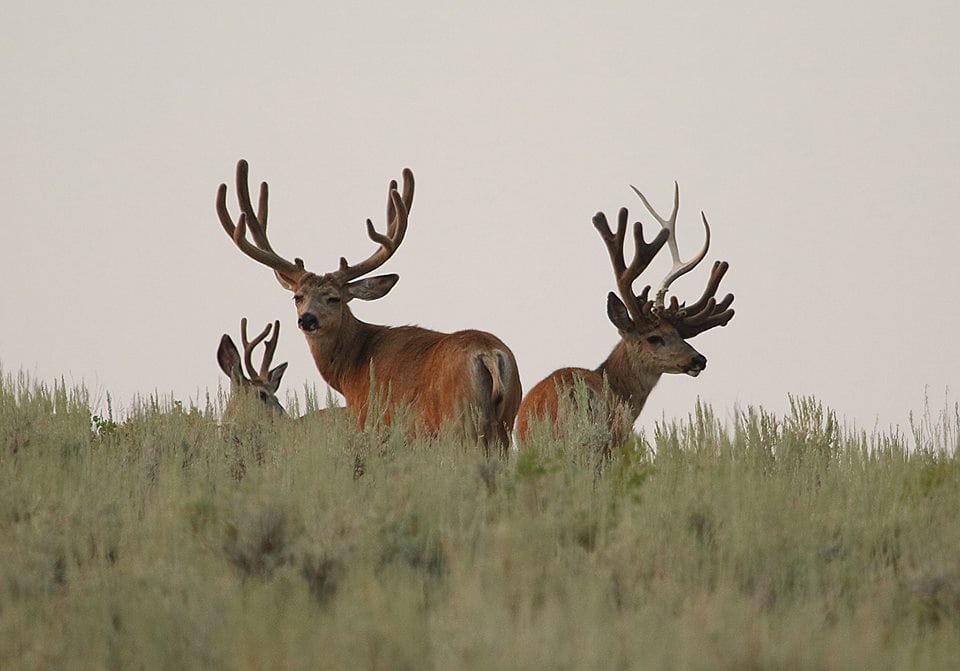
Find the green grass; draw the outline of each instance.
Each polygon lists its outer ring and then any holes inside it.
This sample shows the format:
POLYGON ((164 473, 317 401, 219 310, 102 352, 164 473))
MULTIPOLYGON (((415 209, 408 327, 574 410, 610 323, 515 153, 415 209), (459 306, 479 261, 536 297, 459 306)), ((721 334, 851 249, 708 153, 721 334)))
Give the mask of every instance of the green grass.
POLYGON ((21 374, 0 381, 0 668, 602 669, 609 668, 744 669, 953 668, 960 657, 960 472, 956 408, 912 421, 910 434, 850 432, 813 399, 793 399, 790 415, 782 418, 749 407, 727 428, 699 404, 686 419, 661 422, 652 438, 641 437, 607 463, 597 464, 588 445, 600 439, 595 428, 576 422, 560 441, 539 436, 530 450, 494 461, 448 440, 407 440, 402 432, 372 429, 358 435, 340 418, 217 427, 215 398, 203 411, 152 398, 139 401, 122 423, 95 415, 85 390, 38 383, 21 374))

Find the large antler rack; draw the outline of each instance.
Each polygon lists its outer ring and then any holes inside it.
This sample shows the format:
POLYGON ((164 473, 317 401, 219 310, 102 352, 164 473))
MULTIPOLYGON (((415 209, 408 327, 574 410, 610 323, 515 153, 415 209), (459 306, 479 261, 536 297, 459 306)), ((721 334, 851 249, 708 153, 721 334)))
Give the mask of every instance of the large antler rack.
POLYGON ((408 222, 408 215, 413 203, 414 189, 414 177, 411 169, 405 168, 403 172, 403 191, 402 195, 397 191, 398 185, 397 180, 391 180, 388 187, 387 208, 386 214, 387 226, 386 234, 378 233, 370 219, 366 220, 367 232, 370 239, 381 246, 367 259, 354 265, 349 264, 345 258, 341 256, 339 269, 332 274, 340 281, 345 283, 358 278, 380 267, 393 255, 404 239, 408 222))
POLYGON ((705 290, 698 301, 689 306, 679 302, 676 296, 671 296, 669 305, 665 304, 666 293, 674 280, 694 269, 705 257, 709 249, 711 233, 705 214, 700 212, 706 235, 705 243, 697 255, 685 262, 680 259, 675 228, 679 205, 679 187, 675 181, 674 204, 670 218, 664 218, 657 213, 643 194, 631 184, 631 188, 638 195, 649 212, 669 234, 668 244, 673 261, 673 266, 662 281, 657 291, 653 309, 658 318, 670 323, 675 327, 682 338, 689 338, 716 326, 724 326, 732 319, 735 311, 729 308, 735 297, 729 293, 718 303, 715 298, 718 285, 730 266, 727 262, 715 262, 705 290))
POLYGON ((280 327, 279 319, 275 321, 272 325, 268 323, 262 332, 250 341, 247 334, 247 317, 242 317, 241 322, 241 336, 244 354, 244 360, 250 380, 256 380, 265 381, 269 380, 270 368, 278 343, 280 327), (271 339, 267 340, 259 371, 252 364, 252 352, 270 333, 272 329, 273 335, 271 339))
POLYGON ((240 250, 249 257, 273 269, 277 274, 290 283, 295 284, 310 272, 305 270, 302 259, 296 258, 291 262, 277 254, 270 245, 267 235, 268 197, 268 186, 266 182, 261 183, 259 194, 257 212, 254 211, 248 185, 248 162, 242 159, 237 163, 236 176, 237 196, 241 212, 235 225, 226 206, 227 185, 223 184, 219 185, 216 201, 216 210, 222 226, 240 250), (253 242, 249 241, 246 234, 248 229, 253 242))
POLYGON ((639 295, 635 294, 632 287, 633 283, 647 267, 669 238, 669 232, 662 229, 650 243, 646 243, 643 235, 642 224, 638 221, 633 224, 633 233, 635 250, 634 258, 628 267, 625 262, 624 246, 628 217, 628 208, 621 208, 618 215, 617 233, 611 231, 604 213, 599 211, 593 218, 593 224, 606 245, 614 273, 618 291, 636 327, 643 329, 655 325, 657 319, 653 309, 653 303, 648 297, 651 286, 646 286, 639 295))
POLYGON ((629 186, 639 197, 652 216, 660 223, 661 227, 669 232, 668 244, 673 261, 673 266, 662 281, 656 293, 656 305, 658 309, 663 309, 666 292, 676 279, 692 270, 702 261, 708 251, 710 242, 710 228, 705 216, 701 212, 706 233, 706 238, 704 246, 696 256, 687 262, 681 261, 679 254, 675 228, 679 205, 679 184, 675 181, 674 205, 670 218, 664 218, 654 210, 647 199, 634 185, 629 186))

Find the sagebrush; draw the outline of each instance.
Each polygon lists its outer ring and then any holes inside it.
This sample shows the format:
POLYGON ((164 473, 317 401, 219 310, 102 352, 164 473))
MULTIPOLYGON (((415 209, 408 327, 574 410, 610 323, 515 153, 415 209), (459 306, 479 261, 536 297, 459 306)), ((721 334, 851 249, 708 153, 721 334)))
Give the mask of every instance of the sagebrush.
POLYGON ((0 387, 0 668, 117 668, 532 669, 951 668, 960 657, 960 475, 956 408, 915 420, 909 434, 851 432, 814 399, 794 399, 786 418, 748 407, 727 425, 698 403, 687 418, 665 421, 604 461, 596 459, 586 418, 557 440, 543 431, 525 451, 497 460, 448 439, 409 439, 406 432, 373 426, 360 434, 338 413, 306 420, 218 424, 217 399, 198 410, 154 397, 139 401, 122 420, 93 411, 86 390, 36 381, 6 374, 0 387))

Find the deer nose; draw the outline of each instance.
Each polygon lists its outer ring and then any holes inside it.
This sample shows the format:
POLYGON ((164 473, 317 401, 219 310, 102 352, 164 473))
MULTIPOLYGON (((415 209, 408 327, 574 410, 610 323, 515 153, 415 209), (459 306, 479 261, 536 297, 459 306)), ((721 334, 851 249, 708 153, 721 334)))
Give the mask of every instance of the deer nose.
POLYGON ((702 370, 706 368, 707 363, 707 359, 701 354, 697 354, 692 360, 691 364, 691 368, 702 370))
POLYGON ((315 330, 318 326, 318 321, 315 315, 310 313, 306 313, 298 319, 298 325, 301 330, 309 332, 315 330))

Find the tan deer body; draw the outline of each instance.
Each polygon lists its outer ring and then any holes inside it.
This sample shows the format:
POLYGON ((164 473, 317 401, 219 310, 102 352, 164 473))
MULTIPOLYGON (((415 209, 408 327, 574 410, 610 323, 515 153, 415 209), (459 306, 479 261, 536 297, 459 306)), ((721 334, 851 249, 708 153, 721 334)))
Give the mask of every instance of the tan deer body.
POLYGON ((699 254, 689 262, 680 262, 674 228, 680 198, 676 190, 674 210, 670 219, 663 219, 651 208, 645 198, 637 191, 643 202, 663 227, 658 236, 649 243, 644 242, 641 223, 634 223, 635 257, 627 268, 623 254, 628 214, 625 208, 620 210, 616 234, 611 231, 603 214, 599 212, 592 221, 606 244, 621 298, 611 292, 608 296, 607 312, 610 320, 618 329, 621 339, 604 362, 594 370, 579 368, 564 368, 556 371, 533 387, 524 399, 518 412, 517 433, 521 442, 529 438, 533 421, 548 420, 555 430, 562 424, 564 407, 571 404, 576 383, 581 380, 587 388, 592 403, 603 403, 605 421, 609 424, 612 447, 623 443, 661 376, 666 373, 684 373, 696 377, 706 366, 706 358, 687 343, 687 339, 713 327, 726 325, 735 313, 730 307, 734 297, 728 294, 719 304, 713 297, 729 265, 716 262, 703 296, 691 306, 680 305, 674 296, 668 306, 664 302, 666 292, 673 280, 691 270, 703 259, 709 247, 710 228, 704 216, 707 241, 699 254), (649 286, 636 296, 631 286, 665 243, 669 245, 675 264, 660 285, 655 300, 648 300, 649 286))
POLYGON ((496 337, 486 332, 469 330, 446 334, 414 326, 390 327, 361 322, 346 310, 339 329, 331 334, 308 332, 306 338, 319 372, 329 385, 342 394, 362 425, 367 418, 371 379, 378 385, 374 397, 386 402, 383 418, 389 424, 396 406, 407 406, 412 410, 420 429, 435 435, 444 423, 453 422, 463 426, 463 435, 470 440, 494 440, 505 447, 509 442, 509 430, 520 404, 520 390, 516 363, 510 350, 496 337), (479 425, 473 416, 476 411, 480 419, 479 425))
POLYGON ((321 375, 329 385, 342 394, 361 427, 366 420, 370 395, 385 402, 382 420, 391 422, 397 406, 408 406, 418 430, 435 435, 444 423, 451 423, 466 440, 477 441, 487 448, 506 449, 522 394, 516 362, 511 351, 499 338, 482 331, 470 330, 446 334, 414 326, 392 327, 370 324, 355 318, 348 306, 350 299, 374 300, 387 294, 400 278, 394 274, 360 278, 384 263, 396 250, 404 238, 414 187, 412 172, 405 170, 402 197, 394 180, 388 188, 387 234, 378 233, 367 219, 368 236, 380 246, 371 257, 353 266, 341 257, 339 270, 322 275, 307 271, 299 258, 292 263, 273 252, 266 235, 267 185, 262 183, 258 209, 255 214, 249 195, 246 161, 237 163, 237 188, 241 214, 235 226, 225 205, 226 185, 220 185, 216 208, 224 229, 244 253, 274 270, 280 284, 294 294, 299 324, 321 375), (374 380, 378 388, 371 394, 370 381, 374 380), (245 237, 248 227, 254 244, 245 237))

